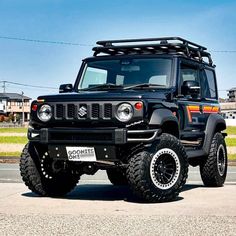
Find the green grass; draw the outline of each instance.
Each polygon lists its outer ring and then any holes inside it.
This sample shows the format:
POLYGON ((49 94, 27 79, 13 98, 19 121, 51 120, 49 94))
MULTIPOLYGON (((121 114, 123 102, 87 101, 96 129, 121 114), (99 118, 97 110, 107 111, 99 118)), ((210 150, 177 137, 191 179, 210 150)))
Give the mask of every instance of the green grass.
POLYGON ((229 126, 228 128, 227 126, 226 133, 229 135, 236 135, 236 126, 229 126))
POLYGON ((0 156, 9 157, 20 157, 21 152, 0 152, 0 156))
POLYGON ((236 154, 229 154, 228 157, 229 160, 232 161, 236 161, 236 154))
POLYGON ((7 143, 20 144, 24 144, 28 142, 28 141, 27 137, 15 136, 0 136, 0 143, 7 143))
POLYGON ((236 146, 236 138, 226 138, 226 145, 229 146, 236 146))
POLYGON ((26 133, 27 132, 27 128, 0 128, 0 133, 26 133))

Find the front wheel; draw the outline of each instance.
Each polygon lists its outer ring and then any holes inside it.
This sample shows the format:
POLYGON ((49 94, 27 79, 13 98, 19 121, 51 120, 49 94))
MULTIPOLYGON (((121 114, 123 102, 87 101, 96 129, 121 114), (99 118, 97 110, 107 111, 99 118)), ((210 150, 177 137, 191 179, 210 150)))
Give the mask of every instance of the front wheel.
POLYGON ((223 186, 224 183, 226 178, 227 172, 227 151, 225 141, 223 135, 220 133, 216 133, 213 138, 212 140, 209 154, 205 160, 200 164, 200 171, 202 180, 205 186, 212 187, 219 187, 223 186))
POLYGON ((159 140, 153 143, 151 147, 147 148, 133 156, 129 161, 127 172, 127 177, 132 190, 135 196, 136 196, 141 200, 147 202, 154 202, 169 201, 175 199, 178 195, 185 183, 187 178, 188 172, 188 162, 186 153, 184 148, 180 141, 175 137, 169 134, 162 134, 159 140))
POLYGON ((27 187, 32 191, 42 196, 62 196, 71 191, 75 187, 77 183, 79 178, 75 176, 70 173, 62 172, 58 166, 57 169, 59 171, 55 171, 55 165, 54 167, 54 171, 52 171, 52 158, 50 158, 47 152, 41 147, 37 149, 33 143, 29 142, 24 148, 21 155, 20 162, 20 172, 23 180, 27 187))

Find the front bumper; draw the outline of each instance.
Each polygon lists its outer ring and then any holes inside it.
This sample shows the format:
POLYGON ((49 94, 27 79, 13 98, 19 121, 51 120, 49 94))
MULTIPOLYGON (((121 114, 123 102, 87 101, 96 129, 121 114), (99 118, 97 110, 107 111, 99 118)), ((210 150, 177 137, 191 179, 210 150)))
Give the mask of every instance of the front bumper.
POLYGON ((33 142, 38 142, 44 144, 98 144, 115 145, 119 145, 129 143, 150 143, 155 140, 159 133, 160 129, 140 130, 129 130, 125 128, 111 128, 107 129, 99 128, 90 129, 76 128, 43 128, 39 130, 34 129, 29 127, 28 132, 28 139, 33 142))

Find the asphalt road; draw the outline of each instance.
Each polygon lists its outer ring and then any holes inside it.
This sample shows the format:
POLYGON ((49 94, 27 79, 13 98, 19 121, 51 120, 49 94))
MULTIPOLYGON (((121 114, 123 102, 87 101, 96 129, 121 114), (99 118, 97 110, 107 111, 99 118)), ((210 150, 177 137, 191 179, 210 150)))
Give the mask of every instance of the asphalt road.
MULTIPOLYGON (((0 164, 0 183, 22 183, 21 177, 19 171, 19 165, 17 164, 0 164)), ((81 181, 79 182, 84 183, 103 183, 109 184, 105 171, 99 171, 93 176, 85 176, 87 175, 82 176, 81 181)), ((191 183, 195 183, 202 184, 198 167, 192 168, 194 167, 190 167, 189 171, 189 175, 188 182, 191 183)), ((236 183, 236 166, 229 166, 228 169, 228 173, 226 181, 228 185, 228 183, 236 183)))
POLYGON ((63 198, 42 198, 30 192, 21 181, 18 169, 18 165, 10 164, 0 164, 0 235, 109 235, 190 235, 236 235, 236 167, 229 167, 229 172, 226 184, 221 188, 207 188, 202 185, 199 173, 197 168, 191 168, 188 181, 180 195, 176 201, 166 203, 150 204, 143 204, 135 202, 128 188, 112 186, 108 181, 105 173, 101 171, 93 176, 84 176, 75 190, 63 198))

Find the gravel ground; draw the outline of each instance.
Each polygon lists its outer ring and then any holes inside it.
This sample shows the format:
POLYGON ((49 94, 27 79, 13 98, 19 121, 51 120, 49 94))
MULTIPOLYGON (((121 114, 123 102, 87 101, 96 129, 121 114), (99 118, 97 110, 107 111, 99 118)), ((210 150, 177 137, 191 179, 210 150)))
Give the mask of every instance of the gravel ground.
POLYGON ((0 214, 0 228, 3 235, 100 235, 104 236, 109 235, 133 235, 137 236, 152 235, 220 235, 226 235, 228 236, 236 234, 236 217, 204 216, 163 216, 153 215, 155 216, 131 216, 109 215, 105 216, 97 215, 80 215, 76 216, 64 215, 14 215, 8 215, 0 214))
POLYGON ((236 185, 232 183, 222 188, 206 188, 201 185, 195 184, 187 184, 177 200, 172 202, 155 204, 144 204, 135 202, 129 197, 130 191, 124 187, 115 187, 109 184, 102 184, 98 181, 101 184, 82 184, 64 198, 48 198, 40 197, 30 192, 23 184, 5 183, 0 184, 0 235, 84 235, 100 235, 104 236, 109 235, 136 235, 140 236, 159 235, 166 235, 170 236, 175 235, 236 235, 236 185))

